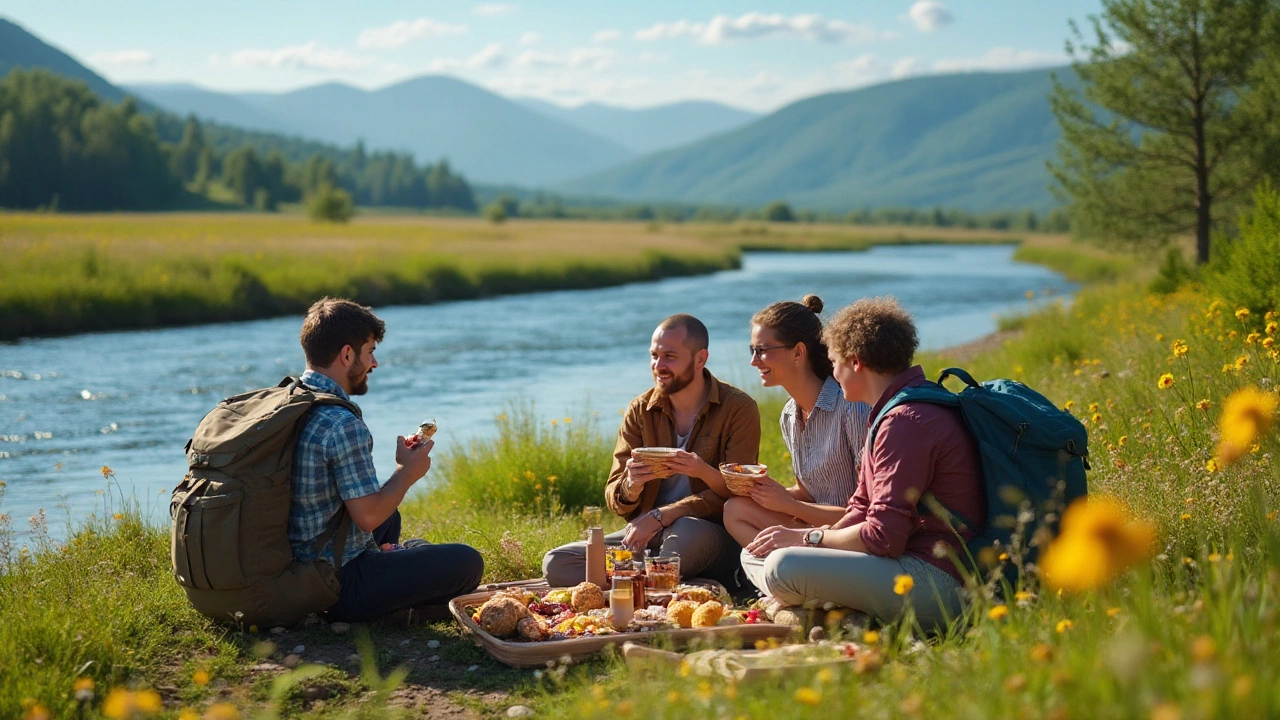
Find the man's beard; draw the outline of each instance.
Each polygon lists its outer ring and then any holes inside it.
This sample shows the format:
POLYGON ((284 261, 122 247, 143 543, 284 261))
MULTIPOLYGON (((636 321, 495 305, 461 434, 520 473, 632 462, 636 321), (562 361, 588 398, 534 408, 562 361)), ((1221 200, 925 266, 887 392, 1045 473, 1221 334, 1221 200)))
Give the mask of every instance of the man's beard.
POLYGON ((350 395, 362 395, 367 393, 368 389, 368 376, 367 367, 362 365, 353 365, 348 371, 347 376, 348 384, 351 386, 350 395))
POLYGON ((657 381, 655 376, 655 386, 660 393, 670 396, 675 394, 687 387, 692 383, 695 377, 695 366, 693 362, 690 362, 686 373, 680 374, 672 373, 672 378, 669 384, 665 387, 657 381))

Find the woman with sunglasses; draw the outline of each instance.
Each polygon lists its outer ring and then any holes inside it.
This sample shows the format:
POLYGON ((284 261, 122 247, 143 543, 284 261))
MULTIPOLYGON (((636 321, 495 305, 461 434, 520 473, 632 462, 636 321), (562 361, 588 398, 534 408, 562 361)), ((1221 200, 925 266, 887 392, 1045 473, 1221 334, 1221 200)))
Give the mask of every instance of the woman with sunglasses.
POLYGON ((780 525, 797 528, 819 527, 835 523, 846 514, 846 504, 857 488, 857 470, 868 428, 870 407, 864 403, 847 401, 832 374, 833 367, 822 339, 822 299, 809 294, 800 303, 789 301, 775 303, 756 313, 751 322, 751 365, 758 370, 763 387, 783 387, 790 397, 780 416, 781 433, 791 459, 796 484, 788 489, 767 475, 756 482, 749 496, 730 497, 724 509, 725 527, 742 546, 747 547, 762 529, 780 525))

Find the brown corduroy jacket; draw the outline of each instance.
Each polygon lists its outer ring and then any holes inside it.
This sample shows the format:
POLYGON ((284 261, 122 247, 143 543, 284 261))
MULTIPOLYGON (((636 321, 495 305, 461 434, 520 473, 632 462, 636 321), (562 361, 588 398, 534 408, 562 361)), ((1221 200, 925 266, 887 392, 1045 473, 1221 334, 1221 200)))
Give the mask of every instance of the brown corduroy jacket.
MULTIPOLYGON (((746 393, 718 380, 704 369, 704 376, 709 386, 708 401, 695 421, 687 449, 713 467, 725 462, 752 464, 757 463, 761 430, 759 411, 756 402, 746 393)), ((629 520, 651 510, 658 496, 660 482, 647 483, 637 502, 628 502, 623 494, 622 487, 632 449, 640 447, 674 447, 676 442, 676 423, 670 399, 652 388, 633 400, 626 411, 619 432, 612 465, 605 492, 606 503, 612 512, 629 520)), ((674 512, 664 512, 664 523, 669 526, 673 520, 681 516, 712 517, 721 515, 725 500, 698 478, 690 477, 691 495, 669 506, 674 512)))

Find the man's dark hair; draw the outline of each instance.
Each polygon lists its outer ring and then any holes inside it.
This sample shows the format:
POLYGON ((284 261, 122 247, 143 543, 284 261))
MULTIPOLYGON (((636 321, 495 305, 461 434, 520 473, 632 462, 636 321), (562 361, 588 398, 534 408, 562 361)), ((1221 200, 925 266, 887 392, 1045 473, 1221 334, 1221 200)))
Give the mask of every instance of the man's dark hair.
POLYGON ((682 328, 686 331, 685 345, 695 353, 709 348, 709 336, 706 326, 694 316, 686 314, 677 314, 664 319, 658 326, 658 331, 664 331, 682 328))
POLYGON ((358 352, 367 341, 381 342, 385 332, 385 323, 373 314, 371 309, 346 299, 325 297, 311 306, 304 320, 300 334, 300 339, 308 366, 315 368, 324 368, 331 365, 345 346, 349 345, 358 352))

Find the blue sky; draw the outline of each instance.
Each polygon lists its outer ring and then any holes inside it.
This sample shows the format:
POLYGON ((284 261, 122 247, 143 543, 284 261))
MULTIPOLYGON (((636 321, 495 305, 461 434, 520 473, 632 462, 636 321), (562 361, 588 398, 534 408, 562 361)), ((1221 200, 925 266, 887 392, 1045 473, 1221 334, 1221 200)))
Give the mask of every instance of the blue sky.
POLYGON ((847 0, 843 2, 776 3, 647 1, 630 3, 574 0, 493 2, 279 1, 160 2, 156 0, 0 0, 0 14, 71 54, 114 82, 187 82, 227 91, 282 91, 334 80, 372 89, 422 74, 451 74, 508 96, 532 96, 568 105, 591 101, 638 108, 682 99, 711 99, 763 112, 801 97, 917 74, 1040 67, 1066 63, 1063 47, 1071 18, 1081 21, 1099 9, 1099 0, 847 0))

